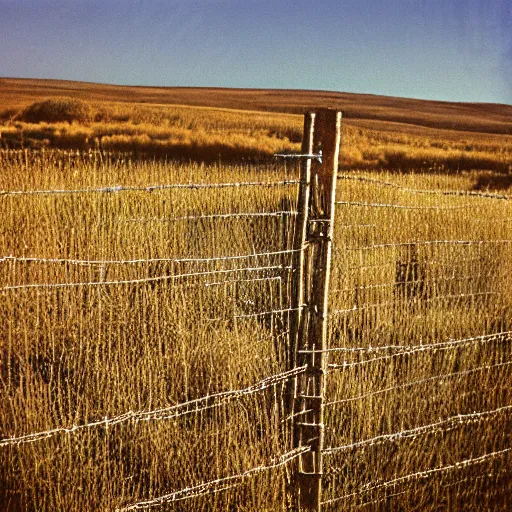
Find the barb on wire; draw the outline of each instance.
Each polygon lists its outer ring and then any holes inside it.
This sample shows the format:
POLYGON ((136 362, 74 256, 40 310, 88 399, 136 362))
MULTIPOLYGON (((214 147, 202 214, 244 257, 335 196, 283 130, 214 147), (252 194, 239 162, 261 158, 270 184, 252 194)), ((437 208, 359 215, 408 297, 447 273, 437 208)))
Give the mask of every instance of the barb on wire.
POLYGON ((367 177, 355 175, 347 175, 339 174, 337 179, 365 182, 381 185, 397 189, 398 190, 408 192, 415 194, 440 195, 470 196, 475 197, 488 198, 504 200, 508 200, 512 197, 504 194, 490 193, 474 191, 456 190, 448 190, 416 189, 407 187, 394 183, 367 177))
POLYGON ((371 482, 359 488, 357 491, 324 501, 321 505, 329 505, 344 500, 366 494, 380 489, 384 489, 401 483, 427 479, 437 474, 447 473, 453 471, 465 469, 472 466, 482 464, 488 461, 505 455, 511 452, 512 448, 505 448, 505 449, 485 454, 479 457, 467 459, 449 465, 441 466, 405 475, 386 481, 371 482))
POLYGON ((155 222, 159 222, 163 223, 167 222, 199 220, 229 219, 271 217, 295 216, 299 213, 296 211, 277 211, 275 212, 241 212, 237 213, 215 214, 199 215, 175 217, 145 218, 120 218, 118 222, 148 223, 155 222))
POLYGON ((139 259, 115 260, 92 260, 76 259, 54 258, 28 257, 15 256, 11 255, 0 257, 0 262, 4 261, 25 262, 33 262, 53 264, 96 265, 122 265, 154 263, 164 262, 169 263, 205 263, 227 261, 234 261, 238 260, 281 255, 290 254, 301 251, 303 249, 286 249, 288 250, 275 251, 260 253, 252 253, 240 255, 200 258, 161 258, 139 259))
POLYGON ((196 414, 206 410, 213 409, 250 395, 258 393, 266 389, 277 385, 305 372, 308 366, 304 365, 284 372, 267 377, 249 387, 217 393, 183 403, 149 411, 130 411, 110 418, 106 417, 89 423, 67 427, 61 427, 25 435, 0 439, 0 446, 18 445, 50 438, 62 433, 71 434, 84 430, 100 427, 108 427, 128 422, 132 423, 146 421, 169 420, 191 414, 196 414))
MULTIPOLYGON (((330 406, 353 402, 360 400, 394 391, 411 387, 439 380, 449 379, 455 377, 460 377, 469 375, 480 372, 506 367, 512 365, 512 361, 505 362, 482 366, 476 368, 445 374, 437 375, 423 379, 413 381, 369 392, 349 398, 327 402, 325 405, 330 406)), ((339 365, 339 369, 343 369, 345 365, 339 365)))
MULTIPOLYGON (((451 339, 447 341, 427 344, 415 345, 394 345, 380 346, 358 347, 332 347, 324 350, 318 349, 299 350, 299 353, 370 353, 386 351, 396 351, 395 355, 408 355, 415 352, 443 349, 446 348, 459 347, 468 344, 473 344, 477 342, 481 343, 497 341, 501 342, 506 341, 512 341, 512 331, 504 331, 502 332, 455 340, 451 339)), ((364 363, 373 361, 372 360, 364 361, 364 363)))
POLYGON ((215 270, 200 272, 193 272, 180 274, 168 275, 129 280, 105 281, 80 282, 70 283, 37 283, 18 285, 11 285, 0 288, 0 292, 8 292, 23 289, 37 289, 81 287, 88 286, 104 286, 117 285, 136 284, 171 281, 177 279, 218 274, 227 274, 239 272, 257 272, 271 270, 292 270, 291 266, 276 265, 264 267, 247 267, 243 268, 215 270))
POLYGON ((243 182, 221 183, 194 183, 170 184, 143 186, 129 186, 117 185, 98 188, 70 189, 36 190, 20 190, 14 191, 4 190, 0 191, 0 196, 42 195, 82 194, 93 193, 111 193, 137 191, 148 192, 177 189, 188 189, 192 190, 207 189, 235 188, 252 187, 256 186, 267 187, 295 185, 300 184, 300 180, 282 180, 284 181, 262 182, 243 182))
POLYGON ((444 433, 453 430, 458 426, 461 425, 486 421, 500 414, 512 412, 512 405, 508 405, 493 410, 457 415, 426 425, 389 434, 380 435, 372 438, 337 447, 330 447, 323 450, 324 455, 329 455, 361 448, 367 446, 372 446, 390 442, 400 441, 403 439, 416 438, 424 434, 435 433, 444 433))
POLYGON ((125 506, 116 509, 116 512, 126 512, 136 510, 144 510, 170 503, 198 497, 203 495, 212 494, 235 487, 242 484, 244 480, 260 473, 269 471, 284 466, 311 449, 308 447, 299 447, 274 458, 267 464, 263 465, 247 470, 242 473, 221 478, 190 487, 185 488, 159 497, 125 506))

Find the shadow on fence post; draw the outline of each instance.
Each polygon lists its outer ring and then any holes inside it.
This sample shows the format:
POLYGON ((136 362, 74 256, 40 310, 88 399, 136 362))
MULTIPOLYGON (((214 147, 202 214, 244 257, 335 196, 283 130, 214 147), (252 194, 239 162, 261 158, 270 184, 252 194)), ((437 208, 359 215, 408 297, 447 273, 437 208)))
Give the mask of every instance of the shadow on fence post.
POLYGON ((303 155, 307 155, 301 167, 301 182, 298 205, 299 212, 294 239, 294 249, 298 250, 294 262, 295 271, 292 292, 292 307, 297 308, 290 326, 290 344, 289 361, 290 367, 307 365, 306 373, 297 377, 293 394, 293 437, 294 447, 307 446, 311 449, 299 457, 296 469, 295 496, 292 500, 294 508, 301 511, 320 511, 321 503, 323 466, 322 461, 323 440, 324 436, 323 409, 327 361, 325 352, 326 346, 329 278, 334 217, 335 194, 341 131, 341 112, 323 108, 315 114, 306 114, 304 124, 303 155))

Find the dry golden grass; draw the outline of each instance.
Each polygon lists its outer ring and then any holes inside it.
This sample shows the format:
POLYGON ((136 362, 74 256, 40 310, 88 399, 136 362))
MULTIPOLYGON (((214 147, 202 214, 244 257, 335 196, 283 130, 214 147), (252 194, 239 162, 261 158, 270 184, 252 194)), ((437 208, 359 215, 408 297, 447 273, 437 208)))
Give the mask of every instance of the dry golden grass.
POLYGON ((306 110, 325 107, 338 109, 344 112, 345 119, 388 121, 430 127, 512 135, 512 106, 480 103, 456 103, 397 98, 365 94, 355 94, 327 91, 247 89, 175 87, 137 87, 53 80, 2 78, 0 82, 0 104, 6 110, 15 111, 43 98, 65 96, 93 102, 111 103, 116 102, 161 105, 190 105, 194 106, 301 114, 306 110))
MULTIPOLYGON (((2 286, 35 283, 63 283, 165 278, 147 283, 2 291, 0 353, 2 367, 0 428, 2 436, 27 433, 87 422, 131 411, 152 410, 227 390, 243 388, 283 369, 276 351, 284 340, 276 319, 263 325, 258 319, 233 317, 279 307, 284 299, 283 283, 288 271, 279 269, 290 255, 211 262, 158 262, 118 265, 22 262, 1 262, 2 286), (169 280, 164 276, 192 273, 200 275, 169 280), (250 271, 243 268, 270 266, 275 269, 250 271)), ((234 402, 182 418, 96 428, 16 447, 1 447, 2 480, 0 501, 2 510, 92 511, 104 510, 249 469, 269 461, 286 449, 281 433, 279 402, 281 384, 234 402)), ((283 250, 282 218, 218 219, 166 221, 165 218, 228 212, 280 210, 283 200, 294 195, 292 186, 264 188, 160 191, 98 194, 2 197, 1 254, 80 259, 205 258, 283 250)), ((258 181, 276 177, 274 169, 255 172, 243 167, 226 168, 139 163, 101 156, 94 160, 62 154, 31 155, 2 157, 2 188, 42 188, 99 187, 114 183, 129 185, 179 182, 258 181)), ((193 510, 224 510, 233 502, 243 510, 277 510, 283 500, 283 470, 255 477, 241 492, 229 492, 192 503, 193 510)))
MULTIPOLYGON (((234 318, 239 315, 288 307, 287 269, 229 271, 239 268, 289 265, 290 254, 213 262, 142 262, 138 264, 0 261, 1 288, 28 284, 112 281, 217 271, 213 274, 128 284, 3 290, 0 311, 0 434, 9 437, 87 422, 131 411, 152 410, 225 390, 243 388, 284 369, 282 358, 286 337, 286 316, 234 318)), ((331 289, 330 347, 413 346, 512 330, 512 208, 509 201, 481 197, 418 193, 354 178, 338 181, 338 200, 346 202, 337 206, 331 289), (410 206, 411 209, 360 206, 362 202, 410 206), (462 244, 421 244, 427 240, 481 242, 462 244)), ((220 407, 178 418, 98 427, 15 446, 0 446, 0 509, 12 511, 104 511, 263 465, 289 449, 288 423, 281 424, 284 387, 280 384, 220 407)), ((296 186, 214 189, 182 189, 77 194, 0 196, 0 255, 91 260, 210 257, 280 251, 290 247, 292 221, 289 217, 170 220, 178 217, 249 211, 269 212, 295 209, 296 186)), ((326 406, 326 447, 335 447, 436 422, 453 416, 496 409, 512 404, 511 337, 392 356, 392 351, 329 355, 331 365, 391 356, 329 373, 327 402, 342 402, 326 406)), ((325 500, 347 497, 324 507, 328 510, 508 510, 511 504, 510 454, 506 453, 473 465, 383 485, 387 481, 510 448, 511 415, 509 409, 483 421, 462 421, 451 429, 433 428, 421 435, 326 455, 325 500)), ((138 160, 123 154, 21 151, 0 153, 0 190, 82 189, 115 185, 140 186, 169 183, 208 183, 279 180, 296 174, 295 167, 203 165, 138 160)), ((161 510, 285 510, 287 471, 281 468, 248 478, 241 487, 177 503, 161 510)), ((470 191, 476 187, 479 174, 367 173, 359 175, 413 189, 470 191)))
POLYGON ((56 147, 60 148, 121 150, 160 157, 200 161, 231 161, 268 159, 277 151, 296 151, 300 147, 302 120, 299 114, 306 110, 325 106, 341 109, 344 115, 343 148, 340 161, 344 168, 459 172, 466 170, 490 170, 510 175, 512 164, 512 107, 504 105, 448 103, 318 91, 241 90, 229 89, 126 87, 48 80, 29 80, 0 78, 0 116, 3 147, 56 147), (92 112, 90 122, 58 123, 29 123, 23 113, 30 105, 47 99, 70 98, 83 101, 92 112))

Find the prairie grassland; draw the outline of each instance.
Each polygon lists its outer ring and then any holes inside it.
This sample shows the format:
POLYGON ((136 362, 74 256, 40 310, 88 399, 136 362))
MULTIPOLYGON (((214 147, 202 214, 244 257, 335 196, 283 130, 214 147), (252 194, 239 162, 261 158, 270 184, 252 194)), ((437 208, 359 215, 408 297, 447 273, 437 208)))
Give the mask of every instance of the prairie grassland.
POLYGON ((77 98, 87 102, 108 104, 113 103, 156 105, 183 105, 281 113, 299 114, 319 108, 333 108, 343 111, 344 118, 359 122, 368 120, 401 123, 407 125, 485 133, 512 135, 512 106, 480 103, 456 103, 330 91, 249 89, 185 87, 137 87, 54 80, 0 78, 0 104, 5 113, 12 114, 34 102, 53 97, 64 97, 77 98))
MULTIPOLYGON (((2 198, 1 254, 82 260, 87 262, 2 261, 1 354, 2 372, 0 429, 3 437, 86 423, 132 411, 152 411, 223 391, 244 388, 283 370, 279 355, 284 338, 277 316, 264 323, 258 318, 240 316, 282 307, 290 255, 249 256, 255 254, 283 250, 286 216, 188 220, 183 217, 242 212, 277 212, 295 193, 294 186, 171 190, 101 194, 8 196, 2 198), (135 280, 139 283, 4 289, 33 283, 48 284, 135 280), (152 262, 96 264, 90 260, 141 260, 152 262), (250 255, 246 258, 211 261, 213 257, 250 255), (208 261, 174 261, 185 258, 204 258, 208 261)), ((259 466, 286 450, 280 411, 282 383, 213 407, 189 406, 177 419, 134 422, 88 428, 70 435, 62 433, 35 443, 1 448, 2 481, 0 502, 4 510, 92 511, 108 510, 259 466)), ((107 184, 214 183, 221 181, 264 181, 279 179, 274 168, 256 172, 244 167, 228 168, 57 158, 48 155, 24 161, 2 159, 2 188, 53 188, 100 187, 107 184)), ((284 472, 278 469, 271 474, 256 475, 241 493, 228 491, 208 498, 191 500, 190 510, 226 510, 232 502, 241 510, 279 510, 283 501, 284 472)))
POLYGON ((326 445, 344 448, 327 453, 326 501, 334 500, 325 510, 505 510, 510 507, 510 443, 512 383, 512 340, 510 335, 449 343, 444 342, 512 330, 512 212, 510 201, 478 196, 445 195, 446 190, 469 190, 474 187, 468 176, 367 174, 368 181, 354 180, 353 174, 339 181, 336 244, 333 259, 331 302, 330 347, 370 347, 374 350, 329 353, 333 374, 328 376, 326 445), (474 412, 498 410, 509 407, 496 414, 472 417, 474 412), (485 454, 506 450, 498 457, 474 461, 485 454), (467 460, 467 468, 453 464, 467 460), (362 445, 349 446, 363 440, 362 445))
POLYGON ((317 91, 241 90, 228 89, 123 87, 59 81, 5 79, 0 79, 0 146, 10 148, 54 148, 129 151, 158 157, 213 162, 267 161, 276 151, 297 151, 301 143, 302 112, 320 107, 338 108, 344 112, 343 147, 340 160, 344 168, 397 170, 402 171, 457 172, 476 169, 498 172, 509 177, 512 166, 512 107, 505 105, 463 104, 317 91), (70 112, 63 112, 67 101, 70 112))
MULTIPOLYGON (((5 438, 101 421, 73 433, 57 432, 30 443, 0 445, 2 510, 53 511, 111 510, 273 463, 290 447, 289 422, 283 420, 284 380, 210 408, 192 405, 176 416, 155 413, 144 421, 100 422, 133 411, 154 411, 219 392, 244 388, 284 370, 287 314, 250 315, 289 308, 290 253, 211 261, 223 256, 254 255, 290 249, 297 190, 296 185, 142 190, 97 193, 1 195, 0 255, 13 256, 0 262, 2 305, 0 311, 1 402, 0 433, 5 438), (275 217, 210 217, 243 212, 289 212, 275 217), (210 261, 175 261, 186 258, 206 258, 210 261)), ((417 347, 512 330, 512 208, 509 201, 485 197, 441 194, 447 190, 471 191, 477 184, 478 174, 407 174, 366 172, 339 180, 330 303, 330 346, 364 350, 330 353, 326 415, 326 510, 506 510, 511 504, 510 444, 512 391, 511 335, 421 349, 417 347), (375 438, 426 426, 419 434, 375 438), (398 187, 435 190, 440 193, 415 193, 398 187), (351 443, 374 439, 361 447, 350 447, 351 443)), ((296 178, 297 168, 281 164, 231 166, 139 161, 123 154, 21 151, 1 153, 1 190, 89 189, 120 185, 136 187, 172 183, 264 182, 296 178)), ((161 510, 286 510, 288 465, 249 475, 241 486, 154 508, 161 510)))

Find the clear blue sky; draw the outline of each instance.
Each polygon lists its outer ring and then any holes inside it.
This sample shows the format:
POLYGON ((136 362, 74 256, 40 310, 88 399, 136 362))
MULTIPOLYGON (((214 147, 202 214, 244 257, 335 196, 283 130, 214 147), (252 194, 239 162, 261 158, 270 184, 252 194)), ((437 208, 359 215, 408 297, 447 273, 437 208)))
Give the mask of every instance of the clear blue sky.
POLYGON ((0 76, 67 79, 133 85, 202 86, 318 89, 457 101, 495 102, 512 104, 512 0, 139 0, 0 0, 0 76))

